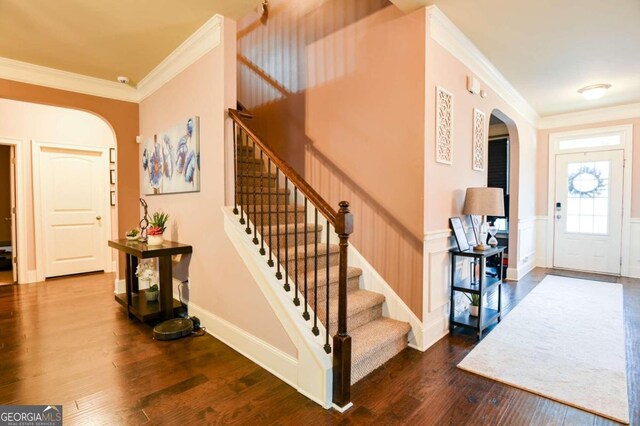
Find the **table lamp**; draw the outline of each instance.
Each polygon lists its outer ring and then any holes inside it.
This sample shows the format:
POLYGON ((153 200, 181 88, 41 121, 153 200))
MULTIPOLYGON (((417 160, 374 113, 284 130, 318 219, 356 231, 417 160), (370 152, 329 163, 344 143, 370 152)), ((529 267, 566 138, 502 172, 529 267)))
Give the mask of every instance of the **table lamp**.
MULTIPOLYGON (((474 249, 482 251, 488 249, 485 244, 487 236, 487 229, 486 216, 504 216, 504 198, 502 188, 480 187, 467 188, 463 210, 463 214, 474 215, 478 215, 482 216, 482 220, 481 231, 479 237, 478 245, 474 249)), ((491 245, 497 245, 497 241, 493 235, 489 243, 491 245)))

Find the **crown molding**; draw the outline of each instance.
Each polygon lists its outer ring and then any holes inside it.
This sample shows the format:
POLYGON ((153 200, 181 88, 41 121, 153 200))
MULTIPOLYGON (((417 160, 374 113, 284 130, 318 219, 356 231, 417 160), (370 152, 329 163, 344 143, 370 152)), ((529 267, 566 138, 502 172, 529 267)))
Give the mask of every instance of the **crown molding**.
POLYGON ((221 43, 222 36, 221 32, 224 18, 220 15, 216 14, 188 38, 170 54, 146 76, 138 83, 137 87, 140 101, 144 100, 203 56, 221 43))
POLYGON ((582 125, 608 121, 612 121, 637 118, 640 118, 640 102, 631 104, 609 107, 588 110, 561 114, 543 117, 538 121, 538 129, 548 129, 582 125))
POLYGON ((0 57, 0 78, 57 89, 90 95, 131 102, 138 102, 139 96, 136 89, 130 86, 115 82, 42 66, 0 57))
POLYGON ((73 92, 130 102, 138 103, 145 99, 204 55, 221 43, 222 36, 221 31, 224 18, 220 15, 215 15, 180 45, 134 87, 107 80, 55 69, 0 57, 0 78, 73 92))
POLYGON ((539 119, 539 115, 535 110, 526 100, 509 82, 500 72, 461 31, 446 16, 436 5, 427 7, 427 18, 429 22, 430 36, 445 49, 465 65, 513 108, 535 127, 539 119))

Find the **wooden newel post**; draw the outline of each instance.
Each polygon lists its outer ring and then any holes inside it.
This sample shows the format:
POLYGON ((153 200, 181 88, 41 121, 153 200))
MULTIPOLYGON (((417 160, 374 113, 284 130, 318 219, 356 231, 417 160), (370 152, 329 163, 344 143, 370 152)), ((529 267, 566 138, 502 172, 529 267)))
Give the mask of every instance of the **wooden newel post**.
POLYGON ((339 299, 338 310, 338 332, 333 338, 333 403, 340 407, 346 407, 350 402, 351 376, 351 338, 347 332, 347 267, 348 261, 347 256, 349 235, 353 232, 353 217, 349 210, 349 202, 343 201, 339 203, 340 209, 337 215, 335 228, 340 240, 339 245, 339 284, 338 295, 339 299))

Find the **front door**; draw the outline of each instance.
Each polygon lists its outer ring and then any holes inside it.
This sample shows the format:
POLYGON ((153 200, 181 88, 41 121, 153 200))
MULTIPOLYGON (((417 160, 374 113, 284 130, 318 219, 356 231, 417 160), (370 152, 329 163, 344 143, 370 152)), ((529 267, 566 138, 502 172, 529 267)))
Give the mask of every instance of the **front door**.
POLYGON ((557 155, 556 160, 556 192, 554 245, 554 267, 609 274, 621 274, 621 246, 623 187, 623 150, 611 150, 557 155))
POLYGON ((104 152, 45 147, 40 147, 40 188, 42 212, 45 262, 45 276, 50 277, 104 270, 107 241, 105 230, 107 190, 107 175, 105 168, 106 161, 104 152))

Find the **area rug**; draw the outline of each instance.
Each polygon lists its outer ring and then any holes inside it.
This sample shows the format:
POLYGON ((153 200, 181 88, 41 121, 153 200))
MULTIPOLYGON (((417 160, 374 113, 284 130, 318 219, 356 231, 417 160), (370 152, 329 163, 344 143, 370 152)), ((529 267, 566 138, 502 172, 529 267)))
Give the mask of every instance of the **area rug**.
POLYGON ((548 276, 501 321, 457 366, 462 369, 596 414, 623 423, 629 423, 623 315, 623 285, 554 276, 548 276))

